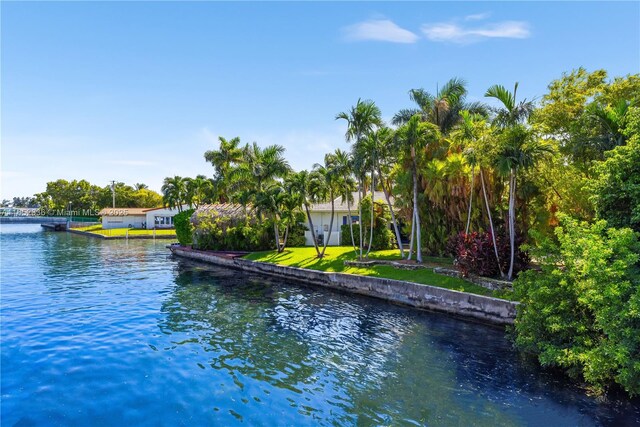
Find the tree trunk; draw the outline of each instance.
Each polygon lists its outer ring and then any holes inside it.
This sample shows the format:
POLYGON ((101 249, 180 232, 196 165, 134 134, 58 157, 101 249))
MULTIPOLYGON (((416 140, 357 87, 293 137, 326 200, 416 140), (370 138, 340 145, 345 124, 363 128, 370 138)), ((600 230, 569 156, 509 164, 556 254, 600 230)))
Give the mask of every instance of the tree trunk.
POLYGON ((317 240, 312 220, 310 214, 309 208, 307 203, 304 204, 308 221, 313 241, 313 243, 317 253, 317 256, 320 257, 320 252, 318 247, 317 240))
POLYGON ((278 253, 280 253, 281 252, 280 247, 279 230, 277 225, 277 221, 278 220, 274 219, 274 228, 276 244, 276 248, 278 253))
POLYGON ((363 235, 362 212, 362 203, 363 195, 362 197, 363 186, 363 182, 364 181, 360 180, 359 191, 359 196, 360 198, 358 206, 359 210, 359 238, 360 236, 359 245, 359 260, 362 261, 363 259, 363 235))
POLYGON ((287 225, 285 229, 285 231, 282 248, 281 252, 285 250, 287 242, 289 231, 289 225, 287 225))
POLYGON ((417 165, 414 157, 413 162, 413 198, 415 214, 416 230, 416 260, 418 263, 422 263, 421 242, 421 228, 419 212, 418 207, 418 190, 417 169, 417 165))
POLYGON ((370 231, 370 235, 369 242, 367 250, 366 257, 368 260, 368 256, 371 250, 373 240, 375 213, 374 207, 375 183, 375 179, 374 164, 373 166, 374 159, 372 159, 371 180, 371 212, 370 231))
POLYGON ((328 246, 332 231, 333 223, 335 214, 333 213, 335 212, 334 207, 334 202, 333 193, 331 190, 330 194, 331 200, 331 216, 329 229, 328 236, 325 240, 324 242, 324 246, 322 251, 321 258, 324 256, 327 246, 328 246))
POLYGON ((347 200, 348 216, 349 214, 348 220, 350 229, 350 233, 352 242, 353 249, 357 256, 357 251, 354 238, 353 230, 353 226, 351 210, 349 198, 349 195, 347 195, 347 200))
POLYGON ((410 245, 407 260, 411 260, 413 253, 414 242, 415 228, 415 206, 412 210, 411 228, 410 239, 410 245))
POLYGON ((515 216, 516 174, 516 169, 512 168, 510 172, 510 188, 509 211, 509 223, 510 245, 510 264, 508 274, 508 280, 512 280, 513 275, 515 252, 515 216))
POLYGON ((380 178, 380 182, 387 204, 391 214, 394 229, 397 243, 400 253, 402 259, 404 259, 404 250, 402 245, 400 233, 393 208, 391 204, 389 194, 382 178, 381 170, 378 164, 378 174, 380 178))
POLYGON ((474 185, 475 165, 472 169, 471 183, 470 190, 470 198, 468 211, 468 215, 466 227, 465 234, 468 234, 469 232, 471 218, 472 208, 473 195, 474 185))
POLYGON ((481 184, 485 202, 485 204, 489 221, 489 225, 492 238, 493 245, 498 267, 501 277, 504 278, 504 273, 501 267, 497 246, 495 232, 493 224, 487 195, 482 167, 481 166, 480 171, 481 184))

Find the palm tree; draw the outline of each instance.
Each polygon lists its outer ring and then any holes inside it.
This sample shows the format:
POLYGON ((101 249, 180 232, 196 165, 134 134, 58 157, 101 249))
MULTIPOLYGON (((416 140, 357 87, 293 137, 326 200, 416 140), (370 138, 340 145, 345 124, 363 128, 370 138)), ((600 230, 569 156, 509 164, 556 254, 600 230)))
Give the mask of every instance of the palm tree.
MULTIPOLYGON (((359 143, 363 137, 374 131, 377 127, 382 126, 381 110, 371 100, 363 101, 359 98, 356 104, 349 112, 342 112, 336 115, 336 120, 341 119, 347 121, 347 130, 345 134, 345 139, 349 142, 359 143)), ((362 214, 361 203, 359 205, 359 214, 360 246, 359 259, 362 260, 363 254, 363 239, 362 214)), ((363 177, 366 173, 363 168, 356 176, 359 182, 358 189, 360 202, 362 201, 364 189, 363 177)))
POLYGON ((418 107, 400 110, 392 119, 392 124, 397 125, 404 125, 416 114, 420 115, 422 121, 428 121, 438 126, 442 134, 448 134, 460 120, 460 111, 467 110, 473 113, 478 113, 486 115, 486 107, 482 104, 478 102, 468 103, 465 100, 467 94, 466 83, 463 79, 456 78, 454 77, 447 82, 433 95, 423 89, 413 89, 409 91, 410 98, 418 107))
POLYGON ((198 175, 194 178, 186 178, 186 202, 191 206, 197 209, 199 205, 205 202, 212 190, 213 186, 212 182, 203 175, 198 175))
POLYGON ((174 176, 173 178, 169 177, 165 178, 161 190, 163 194, 163 203, 170 208, 177 208, 178 212, 182 212, 182 206, 185 202, 186 194, 186 183, 185 179, 179 176, 174 176))
POLYGON ((319 192, 320 183, 315 174, 311 174, 305 170, 299 172, 290 174, 287 178, 286 184, 290 191, 297 193, 304 208, 313 242, 318 258, 320 258, 321 254, 319 249, 312 218, 310 214, 310 205, 316 200, 316 196, 319 192))
POLYGON ((142 183, 137 183, 134 185, 134 189, 137 191, 144 189, 148 189, 149 188, 146 184, 142 183))
POLYGON ((236 137, 228 140, 219 135, 220 146, 218 150, 209 150, 204 153, 204 158, 213 165, 215 171, 214 180, 220 202, 226 202, 230 198, 227 196, 229 188, 229 174, 232 168, 236 166, 242 161, 243 153, 240 147, 240 138, 236 137))
POLYGON ((396 140, 402 152, 405 162, 409 163, 412 175, 413 187, 413 206, 410 248, 408 259, 411 259, 414 243, 414 237, 416 244, 416 258, 419 263, 422 263, 421 233, 420 218, 418 206, 418 157, 421 157, 427 144, 440 138, 440 133, 437 126, 431 123, 421 121, 420 115, 415 115, 404 125, 396 131, 396 140))
POLYGON ((391 216, 397 243, 400 253, 401 258, 404 259, 404 250, 402 244, 399 227, 396 218, 395 212, 390 200, 391 188, 387 188, 387 177, 390 170, 397 161, 398 157, 397 152, 397 148, 394 139, 394 131, 387 127, 378 129, 376 141, 376 149, 375 164, 379 180, 379 184, 383 191, 391 216))
POLYGON ((340 184, 338 194, 341 198, 343 203, 347 203, 348 217, 348 222, 350 229, 351 240, 354 250, 357 254, 353 230, 353 223, 351 211, 351 203, 353 203, 353 193, 355 190, 355 182, 352 175, 352 164, 350 155, 345 151, 338 149, 337 148, 333 154, 333 162, 336 172, 340 178, 340 184))
POLYGON ((341 185, 340 181, 339 168, 336 167, 334 155, 329 153, 325 155, 324 161, 324 165, 318 164, 314 164, 314 172, 323 180, 323 198, 330 200, 331 208, 331 214, 328 235, 324 241, 323 249, 319 256, 321 258, 323 257, 330 240, 333 229, 333 225, 335 214, 335 199, 341 185))
POLYGON ((495 115, 493 122, 502 138, 500 149, 496 161, 498 170, 509 175, 509 196, 508 221, 510 244, 510 262, 507 277, 510 281, 513 276, 513 272, 515 256, 515 246, 516 232, 515 228, 516 178, 518 169, 530 167, 536 160, 537 154, 548 150, 543 145, 532 142, 532 131, 525 125, 534 108, 532 101, 524 100, 518 103, 516 99, 518 85, 516 81, 513 92, 509 92, 504 86, 498 85, 491 86, 484 95, 496 99, 503 105, 499 108, 494 109, 495 115))
POLYGON ((278 253, 281 253, 284 249, 286 242, 280 243, 284 240, 280 238, 280 231, 279 227, 282 217, 282 207, 286 200, 287 195, 284 189, 280 183, 275 182, 269 184, 261 191, 255 194, 255 205, 259 214, 271 219, 273 223, 276 247, 278 253))
POLYGON ((474 187, 475 166, 479 166, 480 177, 483 196, 487 213, 494 251, 498 268, 502 278, 504 275, 498 252, 494 227, 491 212, 487 195, 483 170, 482 157, 478 150, 486 147, 478 147, 486 132, 486 121, 484 117, 478 114, 474 114, 464 109, 461 113, 462 120, 452 137, 461 139, 467 146, 464 152, 465 157, 472 167, 470 194, 466 227, 465 234, 469 233, 472 210, 474 187))

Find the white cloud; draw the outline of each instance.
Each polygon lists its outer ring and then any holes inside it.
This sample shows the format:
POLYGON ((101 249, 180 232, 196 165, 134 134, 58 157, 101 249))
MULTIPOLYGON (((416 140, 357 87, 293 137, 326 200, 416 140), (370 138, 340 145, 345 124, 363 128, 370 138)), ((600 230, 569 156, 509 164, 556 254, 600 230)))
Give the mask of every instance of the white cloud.
POLYGON ((422 26, 422 31, 429 40, 439 42, 470 43, 479 41, 490 38, 510 38, 521 39, 528 38, 531 34, 528 23, 520 21, 504 21, 497 23, 490 23, 483 26, 473 28, 464 26, 454 23, 444 23, 426 24, 422 26))
POLYGON ((367 40, 393 42, 394 43, 415 43, 420 37, 414 33, 400 27, 390 20, 383 19, 366 21, 354 24, 344 28, 345 38, 351 41, 363 41, 367 40))
POLYGON ((491 14, 488 12, 483 12, 485 13, 472 14, 465 16, 464 19, 466 21, 477 21, 487 19, 491 14))

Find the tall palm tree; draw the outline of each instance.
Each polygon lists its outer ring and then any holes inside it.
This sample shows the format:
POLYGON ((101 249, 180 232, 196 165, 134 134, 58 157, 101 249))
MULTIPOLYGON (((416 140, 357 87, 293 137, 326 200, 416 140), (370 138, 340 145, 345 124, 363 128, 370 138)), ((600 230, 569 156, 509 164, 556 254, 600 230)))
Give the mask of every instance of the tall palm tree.
POLYGON ((460 120, 460 111, 465 110, 486 115, 486 107, 481 103, 477 102, 471 103, 467 103, 465 99, 467 94, 466 83, 463 79, 454 77, 444 84, 441 88, 436 91, 435 95, 430 93, 423 89, 413 89, 409 91, 410 99, 416 104, 416 108, 410 108, 401 110, 392 118, 392 124, 397 125, 402 125, 407 123, 414 115, 419 114, 422 120, 430 122, 438 126, 442 134, 448 134, 460 120))
POLYGON ((273 223, 275 240, 277 252, 280 253, 284 250, 285 241, 283 245, 283 240, 280 235, 280 228, 282 216, 282 209, 283 205, 286 201, 287 195, 283 187, 280 183, 274 182, 265 186, 262 191, 256 193, 255 198, 255 205, 259 214, 271 219, 273 223))
POLYGON ((186 180, 186 201, 188 204, 196 209, 207 200, 209 194, 211 193, 213 185, 211 181, 203 175, 198 175, 194 178, 190 178, 186 180))
POLYGON ((333 154, 329 153, 324 156, 324 164, 314 164, 314 171, 323 181, 324 197, 330 201, 331 207, 331 215, 328 233, 328 235, 324 241, 323 248, 319 256, 321 258, 323 257, 330 240, 333 229, 333 226, 335 214, 335 203, 336 193, 339 192, 340 182, 339 168, 336 167, 336 163, 333 154))
MULTIPOLYGON (((378 127, 382 126, 381 112, 374 102, 369 100, 363 101, 359 98, 357 102, 348 112, 341 112, 336 115, 336 120, 340 119, 347 121, 347 130, 345 134, 345 139, 349 142, 359 143, 362 138, 372 132, 378 127)), ((358 188, 360 202, 359 205, 359 214, 360 246, 359 259, 362 260, 363 256, 363 238, 362 215, 361 202, 363 197, 364 187, 363 178, 366 173, 360 173, 356 175, 359 182, 358 188)))
POLYGON ((462 120, 453 135, 454 139, 460 138, 466 146, 464 154, 472 168, 471 175, 471 183, 466 227, 465 234, 469 233, 472 210, 474 187, 475 167, 479 167, 482 192, 485 204, 496 261, 502 278, 504 275, 498 252, 494 227, 485 184, 482 158, 487 157, 478 152, 486 147, 479 146, 487 130, 486 121, 484 117, 478 114, 474 114, 464 109, 461 113, 462 120))
POLYGON ((165 177, 161 190, 163 194, 163 203, 170 208, 177 208, 178 212, 182 212, 182 206, 185 202, 186 194, 186 183, 185 179, 179 176, 165 177))
POLYGON ((337 148, 333 154, 334 166, 336 172, 340 177, 340 185, 338 193, 343 202, 347 204, 348 216, 348 222, 350 229, 351 241, 355 252, 356 249, 355 241, 353 231, 353 223, 351 211, 351 205, 353 202, 353 193, 356 187, 352 172, 352 164, 350 155, 345 151, 338 149, 337 148))
POLYGON ((319 188, 322 184, 316 175, 305 170, 299 172, 290 174, 287 178, 287 187, 293 192, 297 193, 304 208, 313 242, 318 258, 321 257, 316 234, 312 218, 310 214, 310 205, 316 201, 316 196, 320 193, 319 188))
POLYGON ((425 147, 430 143, 440 138, 440 133, 438 127, 432 123, 422 122, 419 115, 414 115, 406 124, 399 128, 396 134, 396 140, 402 152, 405 163, 409 163, 412 175, 413 187, 413 203, 412 224, 410 248, 408 259, 411 259, 413 249, 414 239, 416 243, 416 260, 421 263, 422 261, 421 232, 420 218, 418 206, 418 158, 422 157, 425 147))
POLYGON ((277 145, 273 145, 262 148, 255 141, 252 145, 247 144, 243 149, 243 156, 242 161, 230 169, 228 174, 229 180, 229 192, 234 195, 243 194, 248 194, 252 196, 246 203, 250 202, 268 186, 286 177, 291 170, 288 162, 284 157, 284 147, 277 145))
POLYGON ((404 250, 402 244, 400 232, 393 206, 392 205, 390 199, 391 188, 386 188, 392 184, 387 178, 391 169, 398 159, 397 149, 394 138, 394 131, 386 126, 378 130, 376 141, 377 146, 376 149, 375 164, 377 173, 379 180, 379 185, 382 189, 390 212, 395 234, 396 240, 400 253, 401 258, 404 258, 404 250))
POLYGON ((204 153, 205 160, 211 163, 215 170, 215 175, 214 179, 220 201, 224 202, 228 201, 229 173, 231 169, 239 164, 243 158, 243 152, 240 146, 240 138, 236 137, 228 140, 219 135, 220 146, 218 150, 209 150, 204 153))
POLYGON ((503 85, 492 85, 485 94, 486 97, 495 98, 503 105, 498 108, 494 109, 495 115, 493 123, 502 139, 502 143, 496 161, 499 170, 509 175, 509 196, 508 219, 510 246, 510 262, 507 277, 510 281, 513 276, 513 272, 515 256, 515 246, 516 232, 515 228, 516 178, 518 168, 529 167, 535 160, 535 156, 542 147, 537 144, 532 144, 532 131, 525 125, 534 108, 533 102, 525 100, 518 103, 516 99, 518 84, 516 81, 513 92, 508 91, 503 85))

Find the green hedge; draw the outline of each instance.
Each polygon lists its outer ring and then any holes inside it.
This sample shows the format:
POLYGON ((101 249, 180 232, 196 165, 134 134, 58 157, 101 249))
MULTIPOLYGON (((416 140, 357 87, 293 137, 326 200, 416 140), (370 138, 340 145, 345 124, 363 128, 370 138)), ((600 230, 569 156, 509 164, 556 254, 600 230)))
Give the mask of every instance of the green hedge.
POLYGON ((571 375, 585 380, 599 394, 615 381, 631 395, 640 395, 640 245, 637 234, 628 228, 619 229, 609 228, 604 220, 590 224, 561 216, 560 226, 555 229, 557 241, 541 240, 541 246, 531 250, 535 259, 539 260, 541 271, 529 270, 521 273, 514 283, 515 296, 522 304, 518 309, 515 327, 517 346, 536 355, 542 365, 561 368, 571 375))
POLYGON ((177 237, 180 244, 184 246, 192 245, 192 238, 193 228, 190 220, 192 215, 194 212, 193 208, 180 213, 176 214, 173 219, 177 237))

